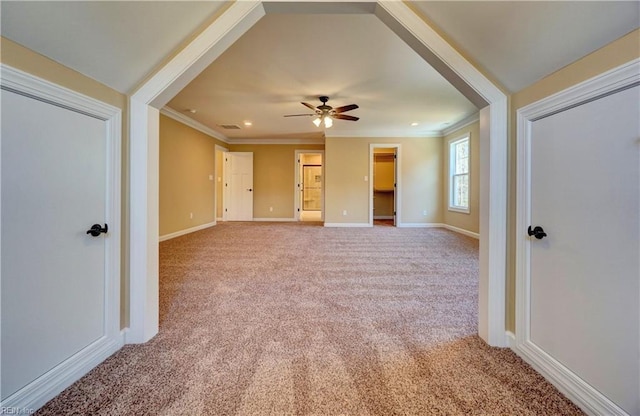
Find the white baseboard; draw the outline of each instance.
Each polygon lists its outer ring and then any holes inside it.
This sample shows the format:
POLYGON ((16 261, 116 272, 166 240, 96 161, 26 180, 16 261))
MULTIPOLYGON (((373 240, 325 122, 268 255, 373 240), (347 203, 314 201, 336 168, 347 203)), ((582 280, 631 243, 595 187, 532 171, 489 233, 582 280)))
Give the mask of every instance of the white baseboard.
POLYGON ((125 344, 121 333, 118 337, 112 338, 102 337, 87 347, 83 349, 5 399, 1 403, 2 409, 9 409, 14 410, 16 414, 30 414, 34 412, 45 404, 121 348, 125 344))
POLYGON ((438 223, 398 223, 397 226, 399 228, 441 228, 445 225, 444 224, 438 223))
POLYGON ((190 228, 164 235, 159 237, 160 242, 175 238, 184 235, 194 232, 202 230, 216 225, 216 221, 210 223, 204 224, 190 228))
POLYGON ((363 227, 372 227, 372 225, 368 223, 328 223, 324 222, 324 227, 344 228, 363 227))
POLYGON ((481 238, 480 237, 479 233, 472 232, 464 229, 446 224, 442 224, 443 227, 449 230, 468 236, 477 239, 481 238))
POLYGON ((293 222, 298 221, 294 218, 253 218, 253 221, 262 222, 293 222))
POLYGON ((581 378, 545 352, 532 342, 529 341, 519 344, 516 341, 512 350, 557 388, 562 393, 585 412, 589 415, 630 416, 626 412, 581 378))

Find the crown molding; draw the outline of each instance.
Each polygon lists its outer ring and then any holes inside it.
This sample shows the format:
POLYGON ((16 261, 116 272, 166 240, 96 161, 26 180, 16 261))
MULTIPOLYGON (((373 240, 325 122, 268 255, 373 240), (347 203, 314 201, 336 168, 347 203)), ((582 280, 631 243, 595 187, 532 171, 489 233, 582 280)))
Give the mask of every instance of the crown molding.
POLYGON ((479 113, 476 113, 459 121, 443 130, 441 132, 444 137, 456 131, 469 125, 479 121, 479 113))
POLYGON ((227 137, 203 124, 165 105, 160 111, 160 113, 179 122, 197 130, 211 137, 221 141, 225 143, 230 143, 230 139, 227 137))
POLYGON ((250 144, 255 145, 278 144, 317 144, 324 145, 325 143, 323 138, 306 139, 298 138, 229 138, 227 143, 232 144, 250 144))
POLYGON ((354 134, 336 135, 326 135, 327 138, 442 138, 443 136, 442 132, 436 131, 429 131, 425 132, 413 133, 410 134, 398 132, 394 133, 392 132, 388 132, 385 134, 375 133, 367 134, 367 132, 363 132, 354 134))

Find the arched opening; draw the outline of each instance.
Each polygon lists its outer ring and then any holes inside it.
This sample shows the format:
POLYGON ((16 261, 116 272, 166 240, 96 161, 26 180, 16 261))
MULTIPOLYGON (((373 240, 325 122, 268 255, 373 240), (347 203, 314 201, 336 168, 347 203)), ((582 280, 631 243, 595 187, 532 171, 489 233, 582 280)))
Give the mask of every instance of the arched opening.
POLYGON ((131 142, 130 191, 131 195, 130 232, 130 330, 126 337, 128 343, 145 342, 158 332, 158 137, 159 109, 163 106, 261 18, 268 13, 373 13, 480 109, 481 140, 480 265, 479 306, 479 335, 492 346, 506 346, 505 325, 506 195, 507 119, 507 97, 431 28, 404 3, 391 1, 356 3, 339 2, 317 3, 295 2, 236 2, 141 87, 130 99, 130 138, 131 142))

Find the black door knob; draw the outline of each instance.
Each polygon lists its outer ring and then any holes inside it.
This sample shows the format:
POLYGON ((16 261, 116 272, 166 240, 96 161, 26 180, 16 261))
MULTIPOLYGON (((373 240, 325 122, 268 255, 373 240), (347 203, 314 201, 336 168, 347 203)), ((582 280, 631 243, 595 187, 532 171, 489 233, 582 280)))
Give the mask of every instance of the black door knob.
POLYGON ((252 192, 253 190, 254 189, 251 188, 247 189, 247 191, 252 192))
POLYGON ((541 226, 537 226, 532 229, 530 225, 528 228, 528 234, 529 236, 533 236, 538 239, 542 239, 548 235, 546 234, 541 226))
POLYGON ((98 237, 101 233, 105 233, 105 235, 108 231, 108 226, 105 222, 105 224, 103 228, 100 224, 95 224, 85 233, 91 235, 94 237, 98 237))

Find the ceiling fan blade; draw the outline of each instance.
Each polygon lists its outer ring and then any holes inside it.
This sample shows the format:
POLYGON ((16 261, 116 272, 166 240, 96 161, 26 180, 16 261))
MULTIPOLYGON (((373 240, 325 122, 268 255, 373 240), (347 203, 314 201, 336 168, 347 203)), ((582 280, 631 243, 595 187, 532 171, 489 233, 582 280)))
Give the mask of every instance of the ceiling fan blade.
POLYGON ((292 114, 290 115, 284 115, 284 117, 290 117, 307 116, 314 116, 317 114, 292 114))
POLYGON ((359 108, 359 106, 355 104, 352 104, 344 106, 335 108, 332 110, 337 114, 353 110, 359 108))
POLYGON ((307 107, 311 109, 312 110, 316 111, 316 107, 310 104, 303 102, 300 103, 307 107))
POLYGON ((353 121, 358 121, 360 117, 356 117, 347 115, 340 114, 336 114, 331 116, 332 118, 337 119, 353 121))

